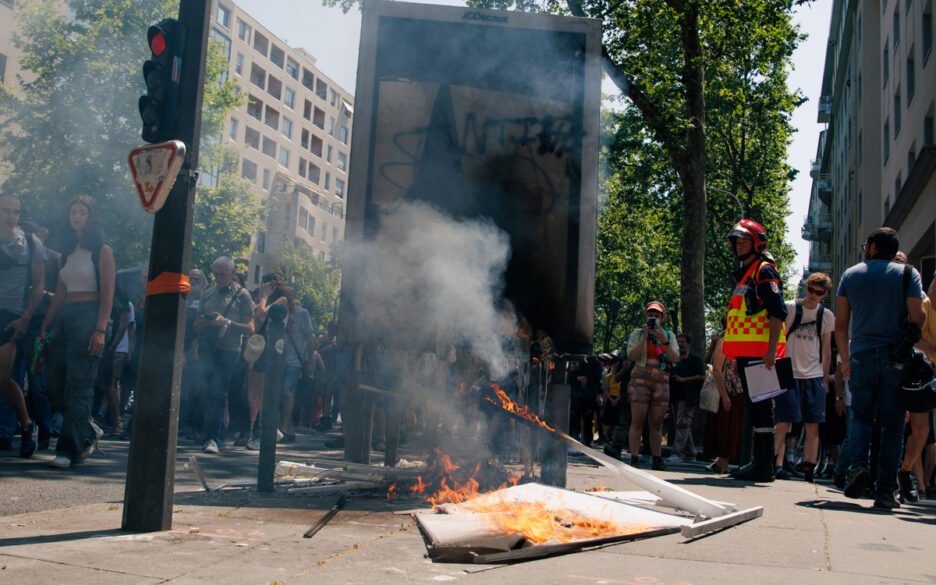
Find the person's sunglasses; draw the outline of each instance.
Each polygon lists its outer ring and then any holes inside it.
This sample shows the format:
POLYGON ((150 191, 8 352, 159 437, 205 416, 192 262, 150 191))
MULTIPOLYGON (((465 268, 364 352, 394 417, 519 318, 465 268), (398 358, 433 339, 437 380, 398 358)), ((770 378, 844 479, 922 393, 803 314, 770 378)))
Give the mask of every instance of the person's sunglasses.
POLYGON ((807 292, 814 295, 819 296, 825 296, 826 292, 824 289, 819 289, 811 287, 807 287, 807 292))

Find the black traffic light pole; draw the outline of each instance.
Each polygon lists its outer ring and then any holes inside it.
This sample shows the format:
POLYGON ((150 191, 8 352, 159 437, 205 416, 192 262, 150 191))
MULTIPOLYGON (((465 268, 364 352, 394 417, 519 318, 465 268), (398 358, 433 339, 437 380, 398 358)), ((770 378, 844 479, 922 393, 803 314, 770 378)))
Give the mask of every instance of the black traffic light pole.
MULTIPOLYGON (((171 528, 178 425, 179 396, 182 362, 182 339, 184 331, 185 296, 181 291, 147 295, 144 312, 144 324, 125 491, 122 529, 130 531, 157 531, 171 528)), ((186 274, 190 265, 190 250, 203 91, 206 63, 206 52, 211 1, 207 0, 180 0, 179 21, 186 32, 182 66, 175 138, 186 144, 185 162, 163 208, 155 216, 148 276, 148 282, 165 272, 170 279, 186 274)))

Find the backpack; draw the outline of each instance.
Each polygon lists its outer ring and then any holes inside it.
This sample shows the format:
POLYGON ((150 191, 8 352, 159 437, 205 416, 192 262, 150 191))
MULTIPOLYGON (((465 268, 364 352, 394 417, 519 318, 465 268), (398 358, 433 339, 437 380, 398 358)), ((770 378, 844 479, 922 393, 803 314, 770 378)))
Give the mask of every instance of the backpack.
POLYGON ((803 325, 816 324, 817 334, 819 341, 819 345, 820 357, 822 352, 822 335, 823 317, 825 309, 823 304, 819 303, 815 321, 804 323, 801 322, 803 313, 803 306, 801 300, 795 300, 795 315, 794 320, 786 334, 788 338, 799 326, 803 325))

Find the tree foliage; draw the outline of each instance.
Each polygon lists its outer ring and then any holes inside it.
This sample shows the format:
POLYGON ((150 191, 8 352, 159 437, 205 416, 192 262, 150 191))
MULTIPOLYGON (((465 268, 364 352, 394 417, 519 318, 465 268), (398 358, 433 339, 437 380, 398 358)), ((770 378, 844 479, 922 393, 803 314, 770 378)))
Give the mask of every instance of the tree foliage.
MULTIPOLYGON (((178 13, 178 0, 68 0, 68 15, 57 0, 39 0, 17 3, 19 29, 14 40, 22 52, 22 88, 14 92, 7 87, 0 98, 0 145, 4 147, 7 176, 1 190, 21 197, 25 217, 30 216, 50 226, 53 244, 65 228, 66 205, 76 194, 85 193, 95 198, 102 216, 106 239, 112 244, 119 267, 146 262, 152 233, 152 218, 140 206, 126 160, 130 150, 141 144, 137 99, 145 90, 141 69, 149 54, 145 33, 151 24, 178 13)), ((219 43, 210 43, 202 122, 203 136, 219 134, 225 116, 245 98, 234 93, 234 82, 223 77, 227 58, 219 43)), ((227 208, 197 208, 204 224, 226 225, 233 241, 239 241, 257 226, 226 222, 220 214, 227 208)), ((211 205, 220 203, 218 194, 199 192, 199 201, 211 205)), ((203 158, 213 156, 203 149, 203 158)), ((228 181, 228 191, 237 181, 228 181)))
POLYGON ((279 253, 284 280, 296 289, 297 303, 309 312, 315 325, 322 329, 337 318, 338 305, 337 305, 341 274, 338 250, 333 250, 330 261, 319 259, 310 247, 287 240, 282 246, 279 253))

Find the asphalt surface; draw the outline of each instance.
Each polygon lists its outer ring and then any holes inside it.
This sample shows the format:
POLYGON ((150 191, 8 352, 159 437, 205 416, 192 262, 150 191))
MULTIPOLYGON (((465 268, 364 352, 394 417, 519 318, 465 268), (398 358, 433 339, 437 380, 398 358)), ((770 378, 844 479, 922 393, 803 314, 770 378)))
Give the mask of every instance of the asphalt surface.
MULTIPOLYGON (((869 500, 848 500, 828 482, 779 481, 761 485, 741 483, 705 472, 702 463, 671 463, 658 476, 713 500, 733 503, 740 509, 763 505, 763 517, 693 540, 674 534, 506 566, 440 563, 427 558, 427 546, 408 510, 427 507, 423 499, 412 496, 389 500, 378 491, 356 493, 333 519, 310 540, 301 535, 335 504, 337 495, 260 494, 250 488, 205 492, 187 463, 194 453, 211 487, 227 481, 255 480, 257 453, 232 448, 217 456, 202 455, 197 445, 183 443, 179 449, 172 530, 152 533, 125 533, 120 530, 127 443, 105 440, 90 462, 61 472, 45 467, 52 454, 44 451, 31 460, 20 460, 13 452, 0 455, 0 584, 198 584, 427 583, 431 582, 655 585, 780 583, 855 583, 936 583, 936 562, 932 553, 936 535, 936 501, 923 501, 889 513, 873 509, 869 500)), ((619 475, 574 455, 569 464, 568 487, 580 491, 601 486, 621 490, 636 489, 619 475)), ((340 452, 322 449, 326 435, 301 435, 296 443, 277 446, 278 459, 340 458, 340 452)))

